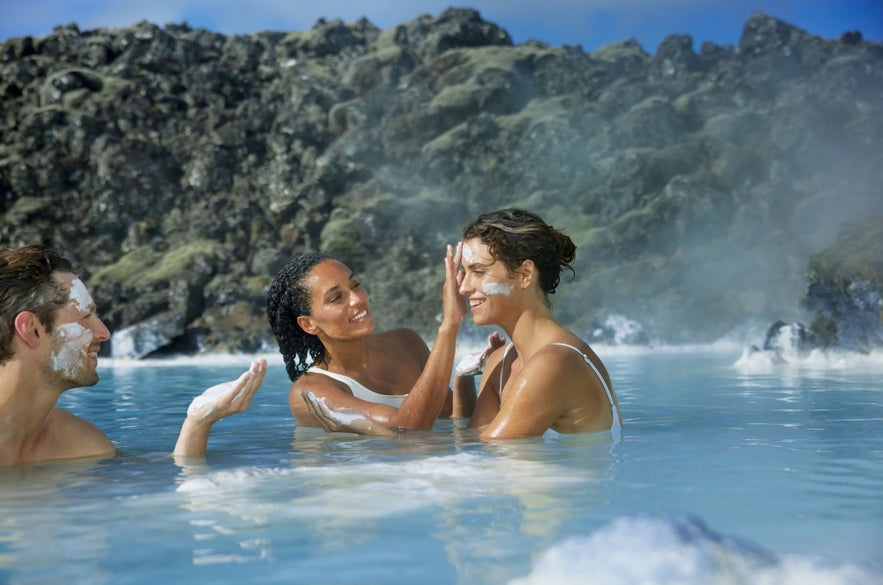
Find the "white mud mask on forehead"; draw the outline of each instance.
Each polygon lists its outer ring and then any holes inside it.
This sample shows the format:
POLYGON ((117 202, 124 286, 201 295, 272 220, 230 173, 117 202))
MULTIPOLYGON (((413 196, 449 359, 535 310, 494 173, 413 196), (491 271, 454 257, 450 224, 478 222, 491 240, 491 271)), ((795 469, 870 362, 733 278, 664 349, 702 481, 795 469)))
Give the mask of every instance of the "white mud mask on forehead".
POLYGON ((509 296, 513 290, 513 286, 509 284, 500 282, 485 282, 482 286, 482 292, 486 295, 498 295, 509 296))
POLYGON ((71 378, 75 377, 83 365, 83 360, 93 339, 93 333, 78 323, 65 323, 57 328, 53 334, 54 347, 51 353, 51 366, 54 371, 60 372, 71 378))
POLYGON ((71 284, 69 294, 70 304, 80 311, 83 312, 90 312, 90 307, 95 304, 85 285, 79 278, 75 278, 71 284))
POLYGON ((471 262, 473 256, 473 252, 471 248, 467 245, 463 243, 462 250, 462 257, 463 261, 467 262, 471 262))

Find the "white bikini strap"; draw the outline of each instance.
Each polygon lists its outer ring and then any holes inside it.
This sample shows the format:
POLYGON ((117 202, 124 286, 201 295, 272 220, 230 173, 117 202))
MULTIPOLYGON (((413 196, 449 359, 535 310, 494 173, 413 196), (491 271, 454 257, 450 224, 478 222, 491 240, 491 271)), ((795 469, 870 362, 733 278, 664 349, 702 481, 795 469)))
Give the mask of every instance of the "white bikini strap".
POLYGON ((587 363, 596 374, 606 392, 611 407, 615 408, 615 404, 613 400, 612 394, 604 378, 601 374, 599 370, 591 360, 578 348, 572 345, 560 342, 554 342, 551 344, 569 347, 581 355, 586 363, 587 363))

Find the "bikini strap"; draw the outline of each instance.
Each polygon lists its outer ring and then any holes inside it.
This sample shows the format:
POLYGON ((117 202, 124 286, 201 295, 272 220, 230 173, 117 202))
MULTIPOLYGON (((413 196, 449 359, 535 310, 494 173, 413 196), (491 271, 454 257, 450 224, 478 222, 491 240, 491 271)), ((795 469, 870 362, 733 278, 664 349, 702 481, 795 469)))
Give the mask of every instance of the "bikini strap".
POLYGON ((558 345, 571 348, 582 356, 584 360, 591 368, 597 376, 605 391, 609 401, 613 418, 613 424, 611 429, 618 438, 620 430, 620 423, 618 414, 618 410, 611 391, 606 381, 599 370, 586 354, 576 347, 572 345, 561 342, 553 342, 552 345, 558 345))

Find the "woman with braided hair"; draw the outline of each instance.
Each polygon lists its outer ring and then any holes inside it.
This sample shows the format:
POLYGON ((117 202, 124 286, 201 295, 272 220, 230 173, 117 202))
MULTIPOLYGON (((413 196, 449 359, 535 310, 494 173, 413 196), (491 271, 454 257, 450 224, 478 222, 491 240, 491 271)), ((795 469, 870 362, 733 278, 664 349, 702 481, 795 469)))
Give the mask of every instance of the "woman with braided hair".
POLYGON ((466 311, 465 300, 457 293, 461 248, 448 246, 445 262, 446 276, 443 294, 443 317, 431 352, 417 333, 409 328, 376 333, 367 292, 355 274, 339 260, 320 253, 301 253, 276 275, 268 293, 267 308, 268 319, 292 382, 288 401, 298 427, 320 426, 308 410, 303 394, 308 393, 337 410, 356 409, 370 418, 362 424, 363 428, 378 424, 383 428, 430 429, 439 415, 468 416, 475 401, 474 385, 460 385, 455 381, 455 397, 451 396, 449 386, 458 331, 466 311))

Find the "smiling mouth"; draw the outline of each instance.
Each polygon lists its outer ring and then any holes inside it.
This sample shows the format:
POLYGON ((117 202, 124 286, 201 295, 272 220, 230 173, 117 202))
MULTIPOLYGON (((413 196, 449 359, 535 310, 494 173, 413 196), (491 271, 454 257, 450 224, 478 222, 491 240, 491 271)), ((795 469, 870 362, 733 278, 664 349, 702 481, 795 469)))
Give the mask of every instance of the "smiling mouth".
POLYGON ((476 308, 484 304, 486 302, 483 300, 474 300, 470 299, 469 304, 470 309, 474 310, 476 308))
POLYGON ((358 313, 351 319, 350 318, 350 322, 354 322, 359 321, 367 317, 368 315, 368 310, 366 309, 358 313))

